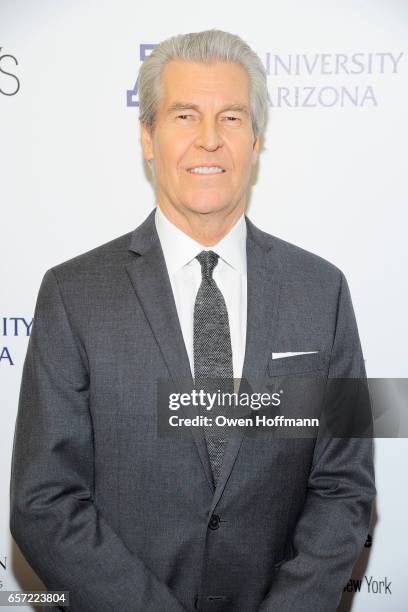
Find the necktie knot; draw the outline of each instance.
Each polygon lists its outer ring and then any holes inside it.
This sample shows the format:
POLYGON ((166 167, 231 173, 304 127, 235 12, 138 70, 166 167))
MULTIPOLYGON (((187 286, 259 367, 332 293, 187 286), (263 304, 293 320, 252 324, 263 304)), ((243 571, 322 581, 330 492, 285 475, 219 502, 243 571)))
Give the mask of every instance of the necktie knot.
POLYGON ((204 250, 195 257, 199 262, 201 266, 202 277, 211 280, 212 278, 213 271, 216 266, 218 262, 219 256, 215 252, 211 251, 204 250))

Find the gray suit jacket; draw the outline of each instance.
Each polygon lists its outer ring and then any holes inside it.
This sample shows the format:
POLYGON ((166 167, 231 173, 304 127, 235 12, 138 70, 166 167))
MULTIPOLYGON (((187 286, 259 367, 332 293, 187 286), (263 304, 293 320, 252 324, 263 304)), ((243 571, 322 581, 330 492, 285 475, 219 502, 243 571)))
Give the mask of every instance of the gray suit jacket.
MULTIPOLYGON (((156 379, 192 379, 169 279, 152 214, 134 231, 48 270, 41 284, 23 373, 15 435, 11 481, 11 532, 28 562, 50 590, 70 590, 72 612, 179 612, 186 610, 237 612, 329 612, 334 610, 366 538, 372 502, 375 495, 371 439, 273 439, 268 435, 233 434, 229 441, 218 485, 214 491, 203 431, 191 428, 191 435, 176 441, 158 436, 156 422, 156 379)), ((248 306, 247 340, 243 376, 249 379, 307 372, 332 377, 364 376, 364 364, 347 283, 341 272, 323 259, 265 233, 247 221, 248 306), (319 353, 271 360, 271 352, 312 351, 319 353)))

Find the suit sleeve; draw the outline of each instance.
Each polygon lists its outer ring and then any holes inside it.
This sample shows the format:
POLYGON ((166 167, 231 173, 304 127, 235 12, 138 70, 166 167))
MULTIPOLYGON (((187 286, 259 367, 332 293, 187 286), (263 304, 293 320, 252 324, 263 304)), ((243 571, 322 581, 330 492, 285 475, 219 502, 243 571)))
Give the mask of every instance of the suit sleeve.
MULTIPOLYGON (((292 543, 295 556, 282 564, 275 577, 271 587, 260 607, 260 612, 335 612, 340 601, 343 589, 349 578, 353 567, 364 545, 368 531, 372 504, 375 494, 372 437, 347 437, 317 437, 304 508, 294 532, 292 543)), ((341 272, 337 311, 337 317, 329 370, 329 378, 359 378, 365 380, 365 368, 354 314, 347 282, 341 272)))
POLYGON ((92 421, 89 409, 89 375, 84 347, 74 335, 67 316, 55 273, 52 269, 46 272, 38 294, 33 326, 23 370, 14 440, 10 489, 10 529, 24 556, 49 590, 64 590, 70 592, 70 611, 75 612, 150 611, 181 612, 184 608, 164 583, 160 582, 138 557, 130 551, 100 513, 94 499, 94 462, 92 421))

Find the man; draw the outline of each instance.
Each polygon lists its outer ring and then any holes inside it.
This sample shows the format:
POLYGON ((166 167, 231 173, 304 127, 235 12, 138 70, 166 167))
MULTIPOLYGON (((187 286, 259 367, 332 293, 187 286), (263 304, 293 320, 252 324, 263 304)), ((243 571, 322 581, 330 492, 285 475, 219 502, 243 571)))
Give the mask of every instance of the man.
POLYGON ((251 172, 256 163, 267 109, 266 74, 258 57, 240 38, 221 31, 208 31, 165 40, 144 63, 139 79, 142 148, 154 175, 157 209, 134 231, 47 271, 40 289, 23 375, 14 447, 11 489, 11 531, 27 560, 50 590, 70 590, 72 612, 144 611, 333 612, 365 540, 375 491, 371 440, 362 438, 283 438, 237 432, 229 436, 194 427, 178 440, 157 433, 157 380, 168 379, 175 385, 207 377, 256 379, 304 373, 332 378, 364 376, 364 365, 348 288, 342 272, 326 261, 257 229, 245 216, 251 172))

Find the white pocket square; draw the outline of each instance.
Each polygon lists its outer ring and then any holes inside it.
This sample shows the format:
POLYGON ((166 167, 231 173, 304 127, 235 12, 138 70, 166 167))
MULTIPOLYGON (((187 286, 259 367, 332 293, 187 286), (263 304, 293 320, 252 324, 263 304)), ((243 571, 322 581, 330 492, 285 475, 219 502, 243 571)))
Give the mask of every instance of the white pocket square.
POLYGON ((281 353, 276 352, 272 352, 272 359, 276 359, 290 357, 303 355, 312 354, 318 353, 320 351, 304 351, 300 352, 279 352, 281 353))

